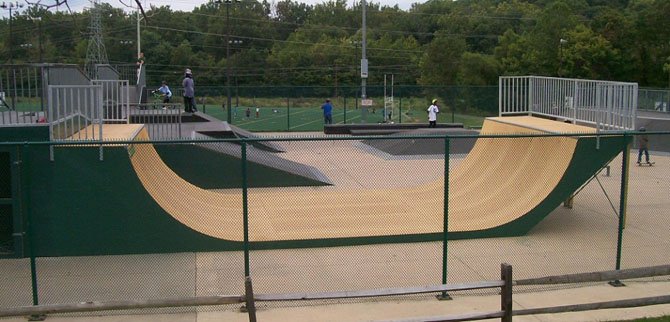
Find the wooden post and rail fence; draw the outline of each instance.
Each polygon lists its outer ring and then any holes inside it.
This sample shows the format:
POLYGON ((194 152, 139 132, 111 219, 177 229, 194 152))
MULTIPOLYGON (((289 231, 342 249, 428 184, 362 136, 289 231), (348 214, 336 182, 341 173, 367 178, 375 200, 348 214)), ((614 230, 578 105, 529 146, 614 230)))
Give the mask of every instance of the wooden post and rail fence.
POLYGON ((670 275, 670 265, 665 265, 649 267, 562 275, 516 280, 512 280, 512 266, 504 263, 501 266, 501 276, 500 280, 455 284, 445 284, 413 287, 350 291, 308 293, 254 294, 250 276, 245 279, 245 295, 235 295, 207 296, 167 299, 91 302, 0 308, 0 317, 24 316, 39 317, 48 314, 101 311, 175 307, 206 306, 230 304, 243 304, 251 322, 257 322, 255 302, 321 300, 381 297, 416 294, 448 292, 479 289, 500 288, 500 309, 495 311, 469 313, 440 317, 434 317, 406 320, 398 320, 394 322, 423 320, 438 321, 468 321, 499 318, 503 321, 512 321, 513 316, 585 311, 605 309, 635 307, 670 303, 670 295, 592 303, 514 310, 512 306, 513 286, 544 285, 609 281, 670 275))

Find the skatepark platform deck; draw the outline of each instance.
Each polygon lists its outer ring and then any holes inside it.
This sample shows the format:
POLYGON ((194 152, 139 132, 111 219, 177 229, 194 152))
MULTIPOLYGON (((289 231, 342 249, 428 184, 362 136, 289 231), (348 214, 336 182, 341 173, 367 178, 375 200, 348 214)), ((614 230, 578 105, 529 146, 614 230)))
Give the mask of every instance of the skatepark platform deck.
MULTIPOLYGON (((104 124, 102 128, 102 141, 129 141, 134 139, 145 126, 142 124, 104 124)), ((96 124, 92 124, 72 135, 67 138, 67 140, 88 140, 94 138, 99 140, 100 125, 96 124)))
MULTIPOLYGON (((529 133, 538 131, 548 133, 554 133, 558 134, 563 133, 581 133, 579 134, 595 133, 596 129, 590 127, 563 122, 555 121, 543 118, 527 116, 518 116, 514 117, 493 117, 488 119, 496 122, 508 124, 520 127, 522 129, 527 129, 529 133)), ((491 134, 495 134, 494 132, 486 131, 482 128, 482 133, 491 134)))

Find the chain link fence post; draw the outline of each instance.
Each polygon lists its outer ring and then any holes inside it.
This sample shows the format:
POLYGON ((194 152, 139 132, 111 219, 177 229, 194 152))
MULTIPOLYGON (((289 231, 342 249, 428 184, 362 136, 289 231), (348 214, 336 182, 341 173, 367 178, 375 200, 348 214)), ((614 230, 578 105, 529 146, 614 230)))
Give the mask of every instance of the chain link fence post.
POLYGON ((242 140, 241 143, 242 188, 243 215, 243 219, 244 241, 243 240, 244 247, 245 277, 250 276, 250 267, 249 244, 249 228, 248 205, 248 190, 247 159, 247 144, 246 140, 242 140))
MULTIPOLYGON (((449 160, 450 140, 449 136, 445 136, 444 149, 444 194, 443 217, 443 233, 442 272, 442 284, 447 284, 447 271, 448 241, 448 221, 449 217, 448 213, 449 197, 449 160)), ((450 300, 452 299, 447 292, 443 292, 436 297, 440 300, 450 300)))
MULTIPOLYGON (((23 189, 19 188, 23 192, 21 196, 23 213, 26 214, 27 238, 30 261, 31 283, 32 301, 33 305, 39 305, 39 301, 38 284, 36 262, 33 228, 33 222, 31 216, 31 210, 24 208, 30 205, 28 189, 23 189)), ((30 171, 27 171, 26 161, 25 159, 28 154, 27 152, 29 148, 27 144, 23 144, 21 151, 18 155, 19 173, 20 178, 19 185, 25 185, 25 187, 30 187, 30 171)), ((27 319, 30 321, 42 321, 45 319, 45 315, 32 315, 27 319)))
MULTIPOLYGON (((621 267, 622 247, 623 231, 625 227, 627 200, 628 177, 629 163, 630 145, 628 141, 628 134, 624 132, 623 138, 622 159, 622 167, 620 183, 620 201, 619 208, 618 229, 617 242, 616 265, 615 269, 620 271, 621 267)), ((609 282, 609 284, 616 287, 625 286, 619 279, 609 282)))

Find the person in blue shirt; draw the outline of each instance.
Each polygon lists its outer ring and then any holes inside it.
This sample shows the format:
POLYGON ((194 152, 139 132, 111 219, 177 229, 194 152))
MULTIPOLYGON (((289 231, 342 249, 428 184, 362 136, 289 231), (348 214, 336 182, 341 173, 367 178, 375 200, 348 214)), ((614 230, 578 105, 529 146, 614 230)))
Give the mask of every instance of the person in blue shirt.
POLYGON ((323 111, 324 119, 324 123, 327 124, 332 124, 332 111, 333 107, 331 104, 329 99, 326 99, 325 103, 321 106, 321 108, 323 111))
MULTIPOLYGON (((155 92, 159 92, 163 99, 162 103, 166 104, 171 102, 170 101, 172 96, 172 92, 171 91, 167 85, 166 81, 162 81, 161 87, 154 91, 155 92)), ((165 104, 163 108, 166 108, 165 104)))

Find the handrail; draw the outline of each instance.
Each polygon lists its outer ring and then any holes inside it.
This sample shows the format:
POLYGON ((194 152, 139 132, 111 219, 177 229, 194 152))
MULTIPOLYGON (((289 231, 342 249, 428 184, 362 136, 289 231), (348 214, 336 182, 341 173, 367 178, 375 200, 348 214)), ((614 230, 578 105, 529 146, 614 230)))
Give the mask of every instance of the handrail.
MULTIPOLYGON (((103 157, 103 105, 102 85, 48 85, 48 95, 47 106, 49 125, 49 137, 50 141, 63 140, 70 138, 82 130, 86 131, 83 138, 79 134, 78 140, 97 141, 101 143, 99 148, 100 161, 103 157), (88 133, 92 134, 89 139, 88 133)), ((50 160, 54 161, 54 145, 50 146, 50 160)))
POLYGON ((532 76, 500 76, 499 81, 499 116, 524 114, 554 117, 575 123, 583 123, 595 125, 601 123, 608 128, 623 129, 634 129, 638 97, 638 83, 595 80, 532 76))

